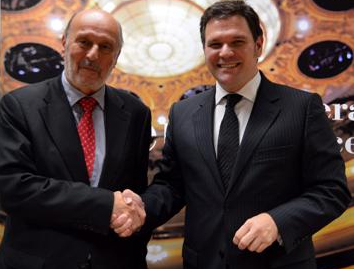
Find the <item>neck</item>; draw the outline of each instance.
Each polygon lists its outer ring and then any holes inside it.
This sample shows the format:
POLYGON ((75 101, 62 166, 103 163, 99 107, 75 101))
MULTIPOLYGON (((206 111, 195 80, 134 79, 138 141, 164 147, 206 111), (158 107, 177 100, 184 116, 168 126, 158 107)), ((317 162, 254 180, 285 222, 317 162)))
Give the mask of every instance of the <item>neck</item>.
POLYGON ((241 81, 235 85, 225 85, 220 83, 220 86, 225 90, 230 93, 237 93, 239 91, 256 76, 257 73, 259 72, 257 68, 252 74, 241 81))

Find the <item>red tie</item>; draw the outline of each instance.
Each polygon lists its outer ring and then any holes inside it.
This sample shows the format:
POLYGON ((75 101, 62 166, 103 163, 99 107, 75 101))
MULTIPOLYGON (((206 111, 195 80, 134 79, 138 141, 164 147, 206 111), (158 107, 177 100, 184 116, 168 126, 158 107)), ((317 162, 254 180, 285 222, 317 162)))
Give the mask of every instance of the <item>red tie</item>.
POLYGON ((83 150, 88 174, 91 179, 95 157, 95 132, 93 124, 92 113, 97 104, 96 100, 90 96, 86 98, 82 98, 79 103, 83 110, 83 114, 78 124, 78 132, 83 150))

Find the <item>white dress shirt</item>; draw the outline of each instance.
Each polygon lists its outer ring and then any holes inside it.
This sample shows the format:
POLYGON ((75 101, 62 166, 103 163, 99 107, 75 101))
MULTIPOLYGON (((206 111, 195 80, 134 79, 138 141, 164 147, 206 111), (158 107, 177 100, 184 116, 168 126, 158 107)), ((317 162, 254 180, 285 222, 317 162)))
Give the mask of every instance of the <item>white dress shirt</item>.
MULTIPOLYGON (((251 114, 254 103, 258 90, 261 81, 261 77, 259 71, 244 87, 240 89, 237 93, 243 97, 235 106, 235 112, 237 116, 239 123, 239 131, 240 145, 249 119, 251 114)), ((214 147, 217 156, 217 150, 218 140, 220 128, 221 123, 224 116, 226 104, 227 101, 224 97, 230 93, 223 89, 220 84, 216 83, 215 103, 214 120, 214 147)))

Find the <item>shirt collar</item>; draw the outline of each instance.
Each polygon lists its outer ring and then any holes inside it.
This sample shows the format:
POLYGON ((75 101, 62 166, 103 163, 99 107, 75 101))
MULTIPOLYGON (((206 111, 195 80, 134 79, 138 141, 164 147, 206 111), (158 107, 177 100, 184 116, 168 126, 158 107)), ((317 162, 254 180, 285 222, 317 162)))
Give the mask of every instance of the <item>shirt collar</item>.
MULTIPOLYGON (((253 103, 254 103, 258 90, 261 80, 261 76, 259 70, 256 75, 241 88, 237 93, 247 99, 253 103)), ((218 105, 225 96, 230 93, 223 89, 220 84, 217 81, 216 83, 215 104, 218 105)))
MULTIPOLYGON (((72 86, 68 81, 65 75, 65 72, 63 72, 61 78, 62 84, 70 105, 72 107, 81 99, 87 96, 72 86)), ((105 86, 102 86, 99 90, 89 97, 93 97, 98 102, 99 106, 103 111, 105 102, 104 98, 105 94, 105 86)))

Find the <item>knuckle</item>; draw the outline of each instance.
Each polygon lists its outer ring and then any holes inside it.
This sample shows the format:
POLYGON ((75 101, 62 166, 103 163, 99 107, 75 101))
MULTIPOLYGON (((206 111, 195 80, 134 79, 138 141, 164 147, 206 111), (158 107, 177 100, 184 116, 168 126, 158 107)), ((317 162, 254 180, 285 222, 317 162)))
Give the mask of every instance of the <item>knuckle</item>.
POLYGON ((240 246, 238 247, 245 248, 246 246, 246 245, 244 241, 242 240, 241 240, 238 245, 240 246))
POLYGON ((248 249, 249 251, 254 252, 255 250, 255 248, 251 246, 249 246, 248 249))

